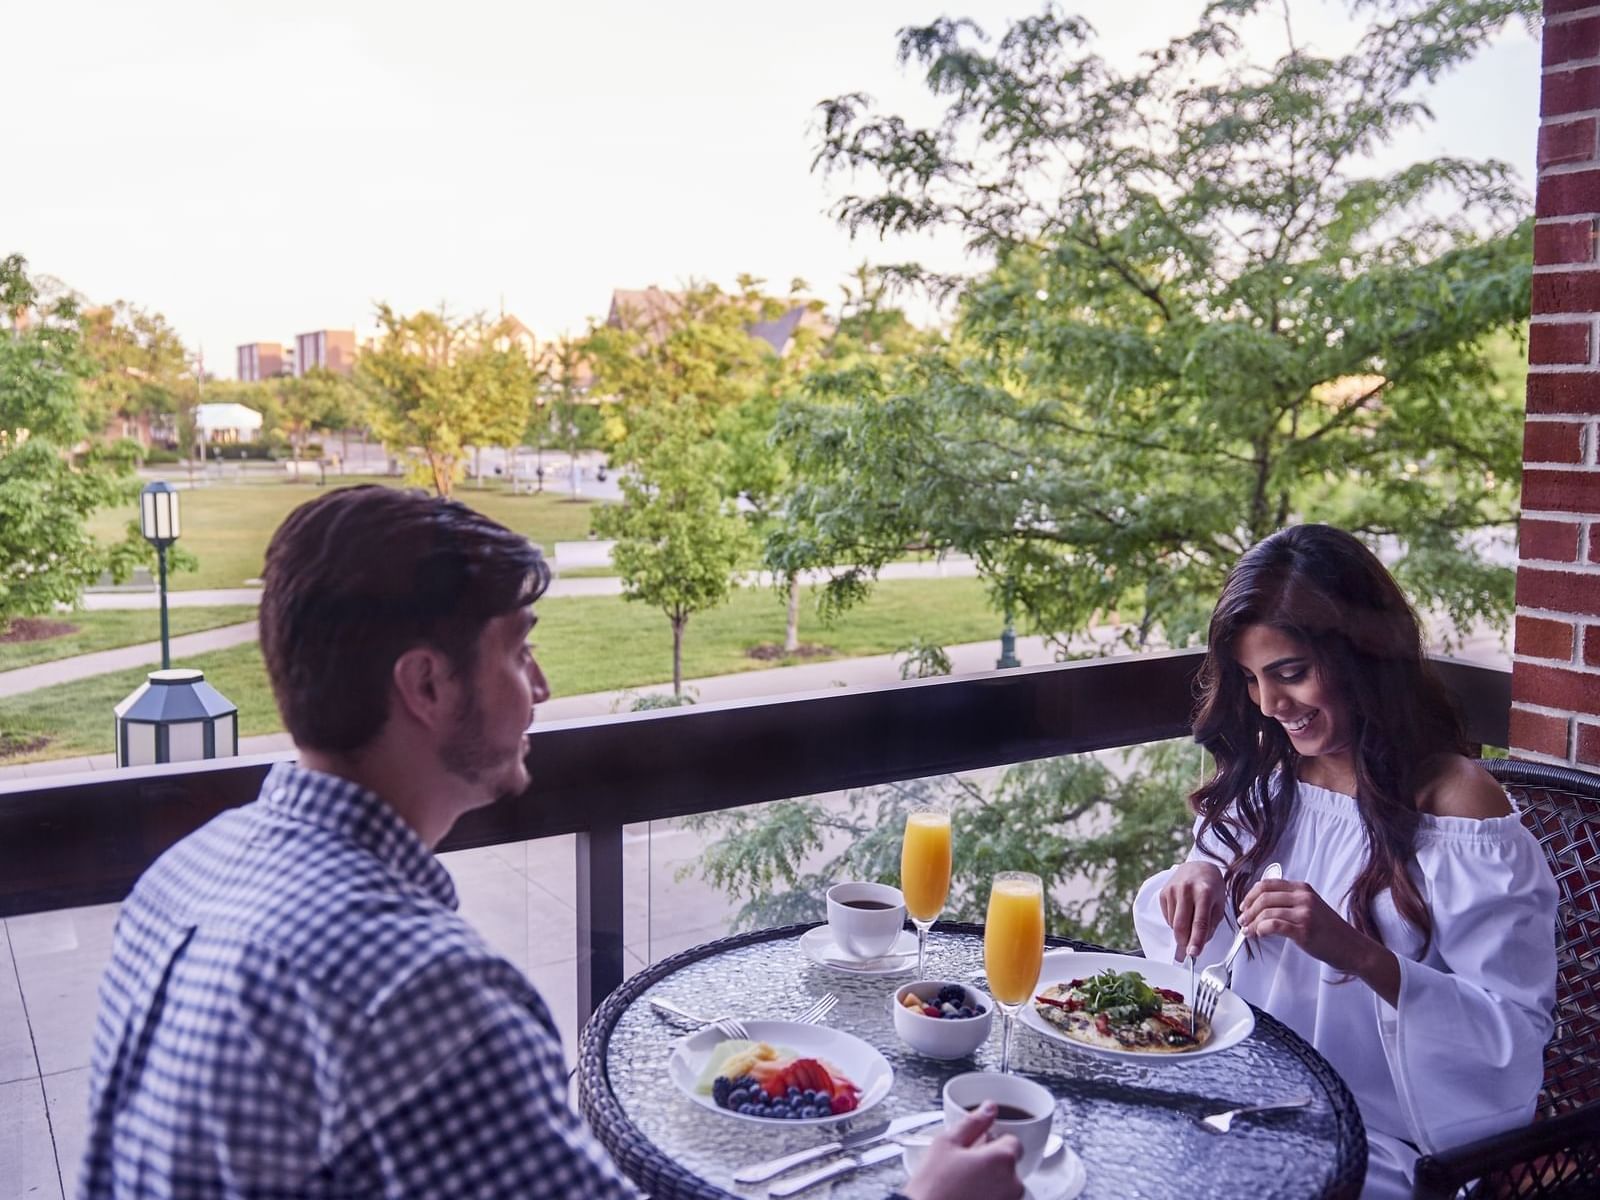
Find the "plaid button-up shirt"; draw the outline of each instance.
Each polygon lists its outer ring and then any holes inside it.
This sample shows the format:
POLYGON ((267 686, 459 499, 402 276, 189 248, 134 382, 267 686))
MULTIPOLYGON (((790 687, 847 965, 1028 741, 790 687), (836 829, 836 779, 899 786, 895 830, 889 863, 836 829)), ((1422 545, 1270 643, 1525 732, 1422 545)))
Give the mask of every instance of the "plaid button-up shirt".
POLYGON ((166 853, 142 878, 119 915, 112 960, 102 983, 92 1066, 90 1130, 79 1194, 82 1200, 373 1197, 636 1197, 565 1102, 565 1067, 553 1019, 533 986, 459 917, 450 876, 403 821, 377 797, 343 780, 282 764, 272 768, 257 802, 222 815, 166 853))

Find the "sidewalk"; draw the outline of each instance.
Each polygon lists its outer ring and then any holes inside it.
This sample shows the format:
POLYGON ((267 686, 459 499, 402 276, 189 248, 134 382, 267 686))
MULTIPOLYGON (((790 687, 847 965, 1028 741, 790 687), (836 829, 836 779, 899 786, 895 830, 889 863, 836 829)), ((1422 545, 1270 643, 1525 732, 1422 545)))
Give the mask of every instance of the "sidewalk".
MULTIPOLYGON (((0 673, 0 697, 7 697, 55 685, 142 666, 159 666, 161 659, 161 642, 153 641, 43 663, 0 673)), ((170 650, 172 658, 187 657, 211 651, 229 648, 258 640, 258 623, 254 620, 170 638, 170 650)))
MULTIPOLYGON (((920 579, 973 578, 977 576, 977 566, 970 558, 952 557, 941 561, 889 563, 880 572, 878 578, 883 581, 920 579)), ((206 589, 168 592, 168 608, 260 604, 260 588, 235 588, 231 589, 206 589)), ((618 576, 596 576, 565 579, 558 576, 544 596, 550 598, 621 595, 623 588, 618 576)), ((153 609, 159 606, 158 592, 101 591, 86 593, 83 598, 83 609, 92 611, 153 609)), ((773 578, 767 572, 750 572, 741 578, 742 586, 771 587, 773 578)), ((802 582, 807 584, 826 582, 826 572, 812 571, 802 574, 802 582)))

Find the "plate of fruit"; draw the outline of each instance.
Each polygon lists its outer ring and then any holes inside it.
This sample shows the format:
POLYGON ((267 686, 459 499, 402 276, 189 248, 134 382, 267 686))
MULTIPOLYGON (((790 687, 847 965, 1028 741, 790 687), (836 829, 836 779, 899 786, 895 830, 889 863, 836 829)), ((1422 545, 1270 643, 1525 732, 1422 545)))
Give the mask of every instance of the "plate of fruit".
POLYGON ((694 1102, 722 1115, 759 1122, 805 1125, 824 1125, 849 1119, 875 1106, 887 1096, 893 1083, 893 1069, 881 1053, 857 1037, 823 1026, 776 1021, 744 1020, 749 1039, 731 1040, 709 1027, 678 1041, 668 1062, 668 1072, 674 1084, 694 1102))

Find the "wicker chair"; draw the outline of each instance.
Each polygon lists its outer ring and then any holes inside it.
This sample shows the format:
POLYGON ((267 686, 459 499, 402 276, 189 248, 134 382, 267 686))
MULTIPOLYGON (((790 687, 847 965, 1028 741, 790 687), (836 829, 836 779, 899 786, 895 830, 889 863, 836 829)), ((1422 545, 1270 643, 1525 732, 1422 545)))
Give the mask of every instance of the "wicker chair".
POLYGON ((1512 760, 1486 760, 1484 764, 1516 799, 1525 823, 1545 848, 1560 888, 1556 1026, 1546 1052, 1545 1077, 1534 1124, 1419 1159, 1413 1200, 1444 1200, 1462 1192, 1474 1198, 1509 1197, 1600 1198, 1600 775, 1512 760))

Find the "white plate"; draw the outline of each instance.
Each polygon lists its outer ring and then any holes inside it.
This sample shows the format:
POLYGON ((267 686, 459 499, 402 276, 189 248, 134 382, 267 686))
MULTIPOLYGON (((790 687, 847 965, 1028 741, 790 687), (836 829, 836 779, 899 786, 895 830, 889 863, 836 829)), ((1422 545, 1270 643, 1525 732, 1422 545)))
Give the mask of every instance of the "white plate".
POLYGON ((841 1031, 824 1026, 777 1021, 747 1020, 742 1022, 752 1039, 795 1052, 796 1056, 823 1059, 844 1073, 862 1092, 856 1110, 835 1116, 790 1120, 782 1120, 739 1113, 717 1106, 711 1095, 697 1093, 694 1086, 714 1047, 725 1038, 708 1027, 677 1041, 668 1061, 668 1073, 676 1087, 698 1105, 720 1115, 759 1124, 791 1127, 822 1126, 852 1119, 874 1107, 888 1095, 894 1079, 893 1069, 881 1053, 862 1040, 841 1031))
MULTIPOLYGON (((1212 1038, 1199 1049, 1177 1053, 1152 1053, 1099 1047, 1072 1040, 1038 1014, 1032 1001, 1020 1009, 1019 1021, 1036 1032, 1080 1051, 1103 1057, 1152 1065, 1184 1063, 1229 1049, 1249 1037, 1254 1028, 1254 1016, 1247 1003, 1231 990, 1223 994, 1212 1020, 1212 1038)), ((1088 977, 1106 969, 1139 971, 1150 984, 1180 992, 1191 1002, 1188 968, 1182 964, 1109 953, 1062 950, 1046 953, 1035 995, 1051 985, 1088 977)))
MULTIPOLYGON (((1072 1200, 1080 1194, 1086 1185, 1086 1172, 1082 1161, 1058 1134, 1052 1133, 1039 1167, 1025 1179, 1025 1200, 1072 1200)), ((915 1169, 932 1138, 918 1135, 902 1139, 903 1163, 909 1176, 915 1169)))
POLYGON ((810 929, 799 938, 800 947, 810 960, 822 966, 852 974, 868 976, 880 976, 902 973, 916 967, 917 935, 910 931, 902 931, 889 953, 879 958, 855 961, 836 945, 827 923, 810 929))

